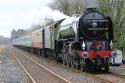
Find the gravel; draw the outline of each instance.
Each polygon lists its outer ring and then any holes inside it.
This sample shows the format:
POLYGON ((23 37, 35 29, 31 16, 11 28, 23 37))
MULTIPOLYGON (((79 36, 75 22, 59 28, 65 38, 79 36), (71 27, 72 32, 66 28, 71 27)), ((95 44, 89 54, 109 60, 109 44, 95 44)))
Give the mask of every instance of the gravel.
POLYGON ((5 46, 1 46, 0 49, 0 83, 27 83, 29 82, 25 79, 23 78, 27 78, 25 74, 22 74, 25 72, 19 71, 22 69, 19 69, 12 59, 11 57, 10 59, 10 54, 5 50, 5 46))
POLYGON ((51 73, 50 73, 45 69, 35 63, 28 59, 24 56, 19 53, 15 52, 16 57, 18 58, 20 62, 30 75, 35 81, 37 83, 67 83, 67 82, 59 78, 51 73))
MULTIPOLYGON (((12 57, 10 54, 10 53, 6 48, 5 46, 0 47, 0 83, 31 83, 31 81, 27 75, 19 65, 12 57)), ((37 62, 38 62, 38 63, 43 65, 57 74, 68 80, 72 83, 101 83, 101 82, 97 80, 80 73, 75 72, 70 69, 71 68, 66 68, 65 66, 61 66, 57 63, 54 63, 48 59, 47 59, 44 57, 37 55, 32 54, 27 52, 25 52, 21 50, 18 50, 23 53, 37 62)), ((34 75, 38 75, 39 80, 39 83, 64 83, 62 82, 61 82, 56 78, 50 75, 45 71, 40 68, 37 67, 37 70, 34 72, 33 73, 34 75), (40 73, 41 73, 42 73, 41 75, 40 73), (40 75, 39 77, 39 73, 40 75)), ((123 75, 125 75, 125 65, 121 65, 123 66, 114 66, 110 67, 110 71, 113 72, 123 75)), ((102 75, 96 75, 100 77, 108 80, 112 80, 113 83, 124 83, 125 80, 120 80, 113 76, 104 74, 100 74, 102 75)), ((25 66, 27 66, 30 68, 27 70, 34 70, 35 67, 36 69, 36 66, 31 65, 27 65, 32 63, 27 61, 27 60, 21 59, 27 62, 27 64, 26 65, 24 61, 25 66)), ((18 56, 20 56, 19 54, 18 56)))
POLYGON ((110 69, 111 72, 117 73, 123 75, 125 75, 125 65, 121 65, 123 66, 112 66, 110 69))
POLYGON ((23 53, 34 60, 40 64, 42 64, 43 65, 57 74, 68 80, 72 83, 100 83, 102 82, 98 81, 97 80, 87 76, 80 73, 75 72, 70 69, 63 66, 57 65, 59 64, 54 63, 51 61, 43 57, 39 56, 29 53, 25 52, 21 50, 18 50, 22 53, 23 53))
MULTIPOLYGON (((32 53, 25 52, 21 50, 18 50, 34 60, 43 65, 57 74, 68 80, 72 83, 100 83, 100 81, 98 81, 83 74, 78 73, 71 70, 70 69, 63 66, 61 66, 58 64, 54 63, 51 61, 45 58, 38 55, 30 54, 32 53)), ((113 82, 114 83, 124 83, 125 81, 124 79, 120 79, 116 77, 109 74, 102 74, 98 75, 95 76, 99 76, 101 78, 109 80, 113 82)), ((121 65, 123 66, 116 66, 110 67, 110 71, 113 72, 123 75, 125 75, 125 65, 121 65)), ((44 79, 46 79, 45 77, 44 79)))
POLYGON ((119 77, 115 76, 111 74, 100 74, 96 75, 96 76, 107 80, 113 83, 125 83, 125 79, 123 79, 119 77))

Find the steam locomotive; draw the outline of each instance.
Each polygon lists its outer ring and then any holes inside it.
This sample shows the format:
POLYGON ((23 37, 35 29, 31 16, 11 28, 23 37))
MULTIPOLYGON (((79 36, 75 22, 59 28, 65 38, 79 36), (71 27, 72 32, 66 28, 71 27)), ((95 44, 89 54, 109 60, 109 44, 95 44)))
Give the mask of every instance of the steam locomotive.
POLYGON ((13 46, 32 52, 36 54, 43 55, 46 57, 48 57, 52 58, 57 61, 61 62, 66 65, 71 66, 71 67, 86 71, 93 70, 103 69, 104 71, 108 71, 109 69, 109 59, 114 56, 115 56, 115 52, 112 50, 113 34, 113 24, 111 19, 109 18, 111 17, 106 16, 101 13, 97 11, 93 8, 88 8, 90 9, 86 9, 82 15, 75 15, 66 19, 63 19, 49 26, 44 27, 29 34, 13 40, 13 46))

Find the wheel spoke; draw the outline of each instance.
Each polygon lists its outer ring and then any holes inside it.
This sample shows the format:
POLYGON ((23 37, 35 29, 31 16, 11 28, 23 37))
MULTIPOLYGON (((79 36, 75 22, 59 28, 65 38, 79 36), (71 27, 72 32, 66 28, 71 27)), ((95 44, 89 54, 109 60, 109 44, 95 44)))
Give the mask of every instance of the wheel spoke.
POLYGON ((73 69, 75 66, 75 62, 73 57, 72 56, 71 65, 73 69))

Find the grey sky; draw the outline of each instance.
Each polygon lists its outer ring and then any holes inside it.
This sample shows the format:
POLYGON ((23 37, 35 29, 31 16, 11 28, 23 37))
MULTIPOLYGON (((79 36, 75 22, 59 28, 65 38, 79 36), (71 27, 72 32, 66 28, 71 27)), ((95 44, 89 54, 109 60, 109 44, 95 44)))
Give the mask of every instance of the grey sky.
POLYGON ((30 28, 31 25, 37 23, 38 23, 38 19, 40 15, 39 16, 39 11, 41 11, 41 13, 42 13, 41 9, 45 7, 46 5, 47 4, 53 1, 51 0, 0 0, 0 29, 1 27, 0 31, 0 35, 7 36, 5 37, 10 37, 10 33, 12 29, 16 29, 21 28, 23 29, 30 28))

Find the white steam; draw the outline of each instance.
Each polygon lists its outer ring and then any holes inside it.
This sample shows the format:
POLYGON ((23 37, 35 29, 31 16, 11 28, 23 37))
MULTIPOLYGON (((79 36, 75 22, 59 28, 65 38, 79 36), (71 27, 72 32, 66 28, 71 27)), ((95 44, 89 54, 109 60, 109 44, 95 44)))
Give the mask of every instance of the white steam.
POLYGON ((42 25, 45 24, 46 20, 48 19, 49 20, 58 21, 65 18, 68 18, 70 16, 67 16, 57 10, 52 10, 52 9, 48 7, 43 7, 45 8, 35 9, 30 10, 27 14, 27 12, 23 14, 22 13, 22 17, 26 19, 27 21, 31 22, 31 26, 33 23, 33 25, 38 24, 42 25))

